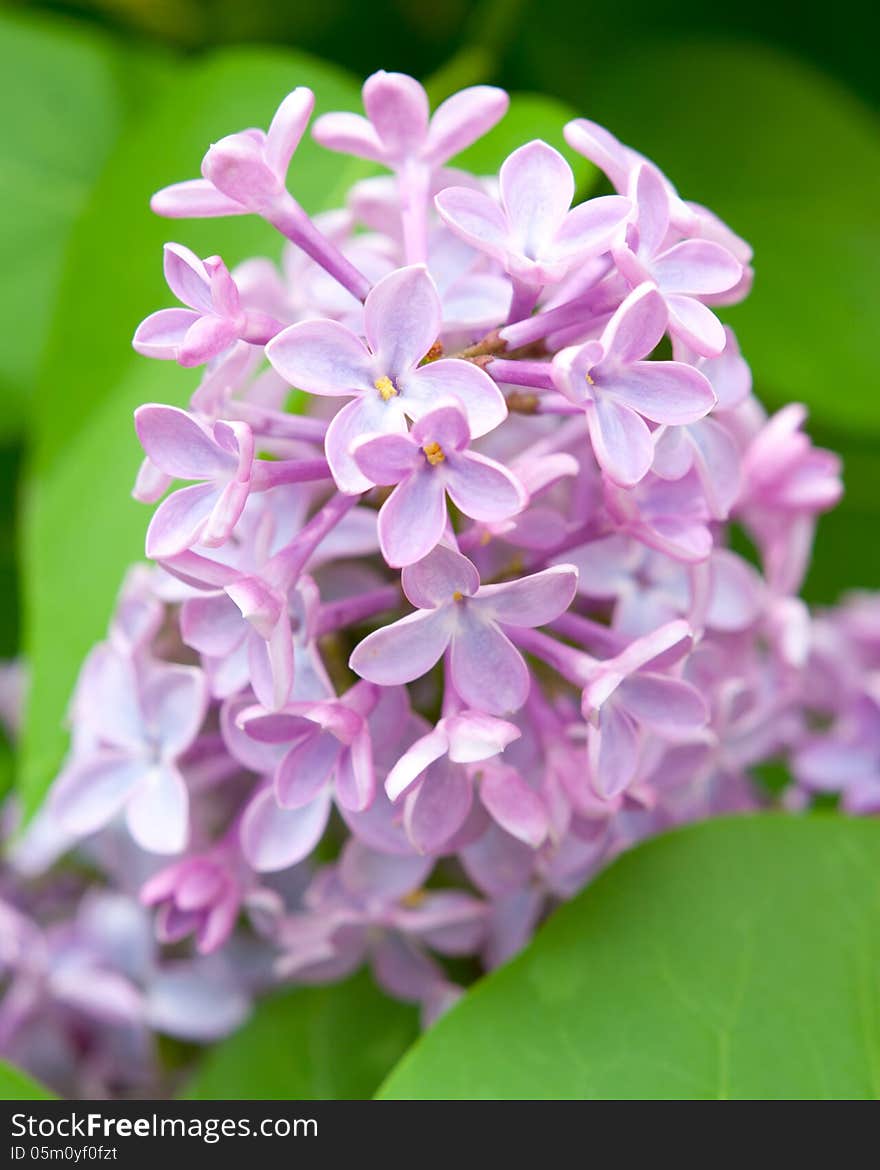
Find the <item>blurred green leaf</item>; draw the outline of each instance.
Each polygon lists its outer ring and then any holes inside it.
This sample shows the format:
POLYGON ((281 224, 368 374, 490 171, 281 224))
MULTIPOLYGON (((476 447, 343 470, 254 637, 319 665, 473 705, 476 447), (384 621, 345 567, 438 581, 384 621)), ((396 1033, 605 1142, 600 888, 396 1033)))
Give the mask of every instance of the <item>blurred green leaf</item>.
POLYGON ((26 1074, 5 1061, 0 1060, 0 1100, 9 1101, 40 1100, 51 1100, 56 1099, 56 1095, 26 1074))
POLYGON ((189 1099, 274 1100, 361 1099, 372 1097, 380 1082, 418 1034, 417 1009, 386 997, 375 985, 366 971, 341 984, 296 990, 264 1002, 247 1025, 229 1039, 207 1052, 196 1076, 183 1095, 189 1099))
POLYGON ((597 172, 591 163, 568 147, 562 133, 563 126, 575 116, 574 111, 565 103, 553 98, 531 93, 512 94, 510 108, 506 116, 486 135, 453 160, 451 165, 461 167, 479 175, 495 174, 507 156, 520 146, 538 137, 556 148, 564 155, 574 171, 577 187, 580 191, 591 183, 597 172))
POLYGON ((105 36, 64 21, 23 19, 0 13, 0 102, 7 113, 0 138, 0 266, 5 275, 0 290, 0 317, 13 326, 4 331, 0 345, 0 435, 22 433, 59 287, 65 247, 74 223, 86 205, 93 186, 121 130, 136 92, 140 101, 144 88, 151 83, 152 61, 139 51, 124 49, 105 36), (129 87, 133 67, 140 73, 137 91, 129 87))
POLYGON ((658 838, 622 857, 584 893, 557 912, 522 955, 478 984, 409 1051, 379 1093, 384 1098, 768 1099, 877 1098, 880 1087, 880 824, 830 816, 766 816, 712 821, 658 838))
MULTIPOLYGON (((183 241, 201 255, 221 253, 231 266, 250 254, 280 255, 280 237, 255 217, 185 222, 160 220, 149 212, 148 197, 164 184, 197 175, 206 145, 228 132, 251 125, 267 125, 280 99, 298 83, 312 86, 321 110, 353 107, 358 99, 357 85, 332 67, 292 53, 243 49, 218 53, 174 75, 149 115, 118 144, 71 239, 59 302, 40 382, 33 460, 24 491, 25 518, 22 542, 25 647, 33 675, 20 762, 20 784, 27 810, 36 808, 56 770, 66 744, 62 721, 79 665, 92 644, 103 636, 126 566, 143 556, 143 539, 150 512, 129 498, 140 455, 132 427, 132 411, 143 401, 184 403, 198 376, 169 363, 150 361, 135 354, 129 342, 138 322, 152 310, 174 302, 162 278, 162 243, 168 239, 183 241)), ((312 211, 338 205, 351 182, 362 173, 359 165, 322 150, 307 136, 294 158, 290 181, 300 200, 312 211)))
POLYGON ((626 142, 649 155, 670 176, 684 196, 708 205, 754 246, 756 279, 751 298, 728 313, 754 372, 758 391, 770 405, 806 401, 816 419, 840 428, 880 432, 880 396, 876 391, 876 339, 880 325, 880 124, 874 114, 838 84, 802 63, 754 44, 660 42, 606 62, 583 95, 584 108, 626 142))

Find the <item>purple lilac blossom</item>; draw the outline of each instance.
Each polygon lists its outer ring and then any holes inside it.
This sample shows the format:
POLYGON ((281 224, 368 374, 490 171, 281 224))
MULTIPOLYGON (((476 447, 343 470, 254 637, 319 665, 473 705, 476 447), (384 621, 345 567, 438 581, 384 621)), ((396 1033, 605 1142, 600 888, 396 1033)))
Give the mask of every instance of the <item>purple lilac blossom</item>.
MULTIPOLYGON (((170 1087, 155 1038, 166 1034, 205 1044, 239 1025, 254 997, 283 985, 334 982, 367 963, 386 993, 418 1004, 427 1025, 462 993, 446 958, 466 956, 487 970, 521 950, 550 911, 636 842, 686 821, 780 804, 794 811, 831 796, 856 815, 880 811, 880 602, 867 594, 813 615, 799 598, 818 518, 840 498, 840 461, 810 442, 799 403, 766 416, 734 333, 713 312, 748 295, 752 249, 707 209, 686 201, 650 161, 586 118, 565 126, 567 143, 604 171, 616 194, 576 202, 570 166, 541 140, 519 146, 493 179, 446 165, 505 115, 507 94, 481 85, 452 96, 434 112, 414 78, 381 71, 364 84, 364 114, 324 113, 312 130, 320 145, 382 165, 391 173, 356 182, 343 207, 310 218, 296 200, 297 151, 315 102, 303 86, 284 99, 268 130, 233 132, 206 151, 201 176, 159 191, 153 210, 174 218, 256 214, 278 229, 278 250, 234 269, 170 243, 164 255, 168 284, 185 308, 161 309, 138 328, 133 344, 143 355, 205 367, 187 408, 146 403, 134 417, 145 456, 134 495, 155 507, 141 564, 128 574, 105 638, 86 658, 70 707, 71 751, 42 812, 10 846, 0 882, 0 1051, 62 1091, 82 1095, 153 1095, 170 1087), (769 760, 786 760, 793 779, 780 798, 761 786, 753 769, 769 760), (728 548, 732 522, 752 540, 754 564, 728 548)), ((23 672, 3 670, 0 717, 15 736, 23 672)), ((18 811, 8 804, 2 831, 13 833, 18 811)))

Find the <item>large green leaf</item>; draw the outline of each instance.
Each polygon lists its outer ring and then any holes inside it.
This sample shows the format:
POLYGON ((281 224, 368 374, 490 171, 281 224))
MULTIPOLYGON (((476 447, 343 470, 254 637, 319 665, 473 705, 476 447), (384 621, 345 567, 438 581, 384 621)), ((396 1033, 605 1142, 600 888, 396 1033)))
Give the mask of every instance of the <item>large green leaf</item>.
MULTIPOLYGON (((33 677, 21 757, 21 789, 31 811, 41 799, 64 750, 63 715, 80 662, 92 643, 102 635, 126 566, 141 557, 149 512, 131 501, 129 494, 140 456, 131 421, 133 409, 146 400, 183 403, 194 384, 194 376, 172 364, 148 361, 131 351, 130 340, 137 322, 154 309, 174 302, 162 279, 162 244, 167 239, 181 240, 202 255, 218 252, 232 265, 251 253, 280 254, 279 237, 254 217, 187 222, 161 220, 149 213, 148 198, 162 184, 195 175, 207 144, 229 131, 252 125, 266 125, 281 98, 298 83, 314 87, 320 109, 350 108, 359 100, 355 84, 331 67, 291 53, 252 49, 219 53, 176 75, 137 130, 126 135, 113 155, 71 240, 60 300, 41 380, 32 472, 26 486, 23 546, 25 647, 33 677)), ((291 185, 306 207, 313 211, 337 205, 360 167, 317 147, 308 137, 297 152, 291 172, 291 185)))
POLYGON ((29 1100, 50 1100, 55 1099, 55 1094, 18 1069, 4 1061, 0 1059, 0 1100, 10 1101, 29 1100))
POLYGON ((418 1029, 416 1009, 390 999, 378 990, 365 971, 342 984, 317 988, 302 988, 263 1002, 249 1023, 234 1036, 208 1052, 184 1095, 190 1099, 276 1100, 295 1099, 362 1099, 371 1097, 384 1076, 413 1041, 418 1029))
POLYGON ((775 406, 794 399, 807 402, 818 421, 880 433, 880 397, 877 393, 875 344, 880 320, 880 216, 880 125, 875 115, 838 84, 809 67, 772 50, 743 44, 661 42, 610 61, 581 96, 584 107, 623 139, 655 159, 687 197, 709 205, 754 245, 756 280, 751 298, 728 314, 755 373, 759 392, 775 406))
POLYGON ((480 983, 411 1049, 380 1092, 385 1098, 874 1098, 880 1096, 880 824, 829 817, 756 816, 710 822, 656 839, 620 859, 575 901, 558 911, 521 956, 480 983))
POLYGON ((132 106, 162 70, 161 61, 121 47, 108 38, 65 21, 23 19, 5 14, 0 15, 0 103, 6 114, 0 139, 0 267, 5 275, 0 288, 0 318, 13 325, 0 336, 0 434, 21 432, 56 300, 66 242, 132 106), (133 68, 138 71, 139 83, 136 93, 130 82, 133 68))

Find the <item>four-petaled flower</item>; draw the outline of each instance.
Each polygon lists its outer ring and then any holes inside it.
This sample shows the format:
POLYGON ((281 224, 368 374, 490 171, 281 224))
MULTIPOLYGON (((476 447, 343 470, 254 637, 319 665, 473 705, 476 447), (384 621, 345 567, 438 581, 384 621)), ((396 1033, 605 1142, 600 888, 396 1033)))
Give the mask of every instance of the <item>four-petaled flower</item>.
POLYGON ((654 442, 645 420, 676 425, 691 423, 708 413, 716 403, 715 395, 706 377, 693 367, 677 361, 642 361, 656 347, 666 330, 668 315, 662 296, 652 284, 644 283, 629 294, 606 326, 600 339, 562 350, 552 361, 552 376, 559 391, 585 411, 595 455, 600 465, 615 482, 628 487, 640 481, 650 469, 654 456, 654 442))
POLYGON ((389 566, 408 566, 425 557, 440 541, 448 524, 446 494, 463 514, 482 522, 498 522, 509 518, 523 508, 527 499, 524 488, 504 466, 468 449, 470 434, 465 413, 454 399, 438 406, 421 417, 408 433, 367 437, 353 444, 353 456, 358 469, 375 484, 398 484, 379 511, 378 530, 381 550, 389 566))
POLYGON ((267 314, 243 307, 237 286, 220 257, 214 256, 201 261, 190 250, 179 244, 165 244, 164 271, 169 287, 187 308, 159 310, 148 317, 137 327, 132 343, 135 350, 148 357, 175 361, 186 367, 201 365, 222 354, 238 340, 262 346, 281 329, 283 325, 267 314))
POLYGON ((351 452, 352 444, 362 436, 380 433, 406 434, 406 418, 418 419, 445 397, 456 396, 466 413, 471 435, 476 438, 495 428, 507 416, 505 401, 492 379, 476 365, 457 359, 443 359, 419 365, 437 339, 441 325, 441 300, 425 267, 414 265, 394 271, 377 284, 366 298, 364 313, 366 344, 348 328, 331 320, 304 321, 285 329, 268 344, 265 351, 274 368, 293 386, 313 394, 356 398, 337 413, 328 428, 325 444, 326 455, 338 487, 347 494, 365 491, 374 484, 358 467, 351 452))
POLYGON ((481 191, 463 187, 448 187, 434 198, 438 211, 451 229, 476 248, 500 262, 514 279, 534 289, 561 280, 576 264, 607 250, 622 230, 632 206, 628 199, 615 195, 593 198, 571 209, 575 182, 570 166, 555 149, 538 139, 514 151, 500 168, 500 204, 481 191))
POLYGON ((530 684, 529 673, 521 655, 503 631, 502 626, 531 627, 545 625, 567 609, 576 593, 577 571, 570 565, 560 565, 509 582, 480 586, 479 574, 470 560, 442 544, 420 562, 403 570, 403 589, 418 611, 367 636, 356 648, 350 658, 350 667, 364 678, 384 686, 400 684, 415 680, 430 670, 449 648, 451 683, 464 702, 477 710, 500 715, 518 709, 527 699, 530 684))

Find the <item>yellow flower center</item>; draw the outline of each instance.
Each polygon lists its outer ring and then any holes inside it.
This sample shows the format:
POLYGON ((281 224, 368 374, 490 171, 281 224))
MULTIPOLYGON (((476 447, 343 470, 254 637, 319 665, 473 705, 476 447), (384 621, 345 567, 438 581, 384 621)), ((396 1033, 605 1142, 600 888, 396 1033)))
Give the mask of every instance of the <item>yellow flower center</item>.
POLYGON ((374 385, 384 402, 389 401, 392 397, 397 396, 398 392, 389 376, 382 376, 375 380, 374 385))
POLYGON ((584 376, 586 381, 590 386, 594 386, 595 384, 594 380, 589 372, 586 372, 584 376))
POLYGON ((458 602, 463 601, 463 594, 461 591, 455 590, 453 594, 453 601, 458 602))
POLYGON ((438 443, 433 441, 424 445, 422 449, 428 462, 432 466, 436 466, 446 460, 445 454, 438 443))
POLYGON ((410 908, 417 908, 425 901, 426 893, 423 889, 415 889, 401 898, 400 903, 403 907, 410 908))

